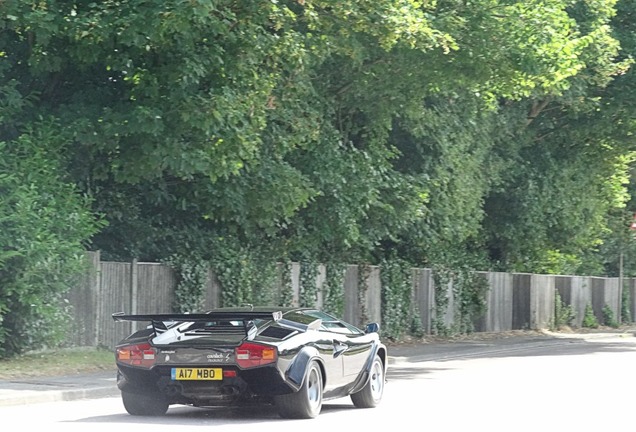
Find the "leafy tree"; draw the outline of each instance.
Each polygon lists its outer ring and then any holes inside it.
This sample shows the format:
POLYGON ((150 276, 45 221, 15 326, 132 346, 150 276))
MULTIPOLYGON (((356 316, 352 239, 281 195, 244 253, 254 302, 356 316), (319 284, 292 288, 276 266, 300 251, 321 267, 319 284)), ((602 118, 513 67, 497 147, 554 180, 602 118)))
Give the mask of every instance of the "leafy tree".
MULTIPOLYGON (((90 240, 107 258, 160 260, 175 256, 195 256, 223 269, 239 269, 246 286, 228 294, 228 304, 259 296, 250 285, 264 261, 382 262, 390 257, 415 265, 453 265, 550 272, 581 269, 591 250, 598 250, 607 227, 606 216, 624 205, 625 172, 631 163, 631 59, 633 44, 632 1, 496 0, 419 2, 408 0, 337 2, 333 0, 234 1, 40 1, 5 0, 0 6, 0 141, 15 143, 30 139, 36 151, 51 153, 60 172, 49 184, 60 185, 53 196, 76 196, 77 189, 92 198, 92 209, 109 220, 90 240), (40 123, 43 118, 55 119, 46 129, 40 123), (255 262, 253 269, 241 268, 243 261, 255 262)), ((74 239, 83 239, 94 232, 87 228, 74 239)))
MULTIPOLYGON (((636 76, 632 67, 613 79, 608 86, 598 93, 599 103, 594 113, 596 120, 593 124, 588 120, 584 124, 587 132, 605 138, 607 145, 617 151, 621 151, 628 162, 628 167, 621 172, 623 187, 618 192, 627 192, 624 205, 616 207, 608 216, 608 231, 603 233, 602 243, 588 253, 586 257, 586 263, 593 263, 602 269, 598 273, 618 276, 620 272, 620 261, 623 256, 623 269, 626 276, 636 275, 636 245, 633 234, 629 228, 636 210, 633 165, 634 137, 635 127, 634 80, 636 76)), ((623 49, 620 54, 621 59, 631 60, 636 52, 636 29, 633 17, 636 12, 636 2, 629 0, 622 0, 616 3, 616 14, 612 20, 612 27, 623 49)))
POLYGON ((632 91, 630 82, 633 71, 629 68, 633 47, 631 31, 624 32, 624 13, 629 2, 620 3, 621 14, 614 15, 609 5, 582 3, 572 6, 572 13, 582 30, 591 35, 603 28, 597 17, 604 14, 606 23, 611 19, 624 47, 622 52, 618 51, 614 43, 610 43, 615 60, 610 62, 593 48, 584 55, 588 67, 571 80, 571 87, 559 97, 548 97, 531 103, 527 110, 529 114, 527 127, 520 131, 516 138, 522 144, 516 152, 517 170, 507 172, 505 189, 489 195, 485 210, 492 216, 486 222, 492 259, 500 263, 503 269, 538 272, 604 274, 602 264, 594 254, 597 250, 607 250, 608 232, 615 231, 620 236, 623 229, 611 220, 623 212, 627 200, 626 189, 630 166, 633 162, 632 127, 632 103, 624 96, 632 91))

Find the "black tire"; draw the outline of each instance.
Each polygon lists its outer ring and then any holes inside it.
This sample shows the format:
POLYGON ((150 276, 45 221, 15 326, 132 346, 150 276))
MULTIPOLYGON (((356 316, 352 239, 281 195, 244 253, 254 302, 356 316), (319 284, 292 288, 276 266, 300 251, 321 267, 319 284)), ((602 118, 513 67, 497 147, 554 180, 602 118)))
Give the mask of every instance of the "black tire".
POLYGON ((381 401, 383 394, 385 381, 384 370, 384 366, 382 360, 377 356, 376 356, 370 369, 370 376, 364 388, 360 391, 350 395, 351 399, 354 405, 359 408, 372 408, 377 406, 381 401))
POLYGON ((275 402, 279 414, 282 418, 295 419, 308 419, 317 417, 321 410, 322 404, 323 383, 321 370, 317 362, 312 361, 309 366, 302 386, 298 392, 277 396, 275 402))
POLYGON ((159 398, 133 393, 122 391, 122 399, 124 407, 129 414, 137 416, 162 416, 168 411, 169 404, 166 400, 159 398))

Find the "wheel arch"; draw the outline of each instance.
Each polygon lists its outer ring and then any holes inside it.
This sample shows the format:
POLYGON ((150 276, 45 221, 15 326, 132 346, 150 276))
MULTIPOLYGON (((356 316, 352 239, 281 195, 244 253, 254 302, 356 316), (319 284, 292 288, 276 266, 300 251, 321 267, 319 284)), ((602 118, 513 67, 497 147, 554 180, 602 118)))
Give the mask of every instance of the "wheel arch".
POLYGON ((361 390, 366 384, 369 379, 372 366, 376 356, 382 361, 385 380, 388 367, 388 354, 386 346, 382 343, 378 343, 371 352, 363 370, 360 373, 350 393, 355 393, 361 390))
POLYGON ((290 365, 285 374, 287 379, 288 384, 294 388, 294 391, 298 391, 302 386, 306 377, 308 368, 312 361, 314 361, 318 364, 320 371, 323 387, 326 385, 327 379, 325 365, 319 354, 318 350, 312 347, 304 347, 297 355, 290 365))
MULTIPOLYGON (((385 374, 388 368, 388 354, 386 346, 382 345, 379 345, 377 349, 376 354, 382 361, 385 374)), ((369 363, 369 368, 371 364, 372 363, 369 363)))

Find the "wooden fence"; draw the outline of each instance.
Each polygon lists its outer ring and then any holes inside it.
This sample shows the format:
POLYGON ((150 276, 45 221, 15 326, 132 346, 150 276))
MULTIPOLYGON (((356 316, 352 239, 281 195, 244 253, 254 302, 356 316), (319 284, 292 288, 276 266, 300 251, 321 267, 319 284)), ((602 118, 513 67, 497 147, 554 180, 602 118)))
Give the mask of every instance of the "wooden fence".
MULTIPOLYGON (((90 269, 82 282, 69 292, 68 299, 73 308, 75 326, 68 343, 75 346, 100 346, 111 348, 134 329, 137 323, 115 323, 111 316, 114 312, 139 313, 159 313, 172 312, 176 279, 172 270, 167 266, 155 263, 131 262, 102 262, 98 252, 89 252, 90 269)), ((574 325, 580 327, 583 320, 586 306, 591 305, 598 320, 603 322, 603 309, 609 307, 618 321, 621 316, 622 289, 627 290, 632 318, 636 309, 636 284, 634 279, 625 279, 623 285, 615 278, 488 272, 479 272, 490 284, 486 314, 475 323, 477 332, 501 332, 520 329, 547 329, 554 322, 556 292, 566 305, 570 305, 575 313, 574 325)), ((343 319, 359 326, 366 324, 362 320, 382 322, 382 288, 379 267, 372 267, 370 272, 365 272, 366 280, 360 282, 358 266, 350 265, 346 267, 343 283, 344 301, 343 319)), ((452 281, 445 290, 450 305, 442 316, 437 317, 435 307, 435 289, 431 269, 412 269, 412 309, 418 313, 425 334, 432 333, 434 320, 438 319, 451 328, 456 320, 453 314, 452 281)), ((220 306, 221 286, 210 270, 206 288, 205 309, 220 306)), ((294 262, 291 273, 292 303, 299 304, 300 266, 294 262)), ((316 307, 322 307, 322 286, 326 269, 322 266, 317 272, 316 285, 318 293, 316 307)))

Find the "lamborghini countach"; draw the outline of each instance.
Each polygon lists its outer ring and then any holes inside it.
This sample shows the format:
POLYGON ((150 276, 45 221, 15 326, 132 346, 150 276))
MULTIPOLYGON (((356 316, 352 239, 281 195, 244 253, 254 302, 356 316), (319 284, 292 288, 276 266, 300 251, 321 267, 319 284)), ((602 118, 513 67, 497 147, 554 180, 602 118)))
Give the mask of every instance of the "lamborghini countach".
POLYGON ((111 316, 116 321, 137 321, 149 323, 141 330, 133 332, 116 346, 117 383, 125 410, 132 415, 164 415, 171 405, 186 405, 200 407, 232 406, 250 404, 272 404, 282 418, 315 418, 320 412, 324 401, 347 397, 359 408, 372 408, 379 404, 383 396, 388 362, 387 347, 381 342, 378 323, 371 323, 361 329, 322 311, 310 308, 244 307, 240 308, 221 308, 194 314, 133 314, 116 313, 111 316))

